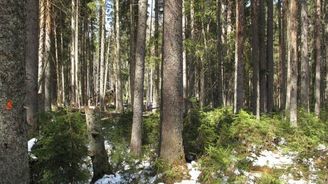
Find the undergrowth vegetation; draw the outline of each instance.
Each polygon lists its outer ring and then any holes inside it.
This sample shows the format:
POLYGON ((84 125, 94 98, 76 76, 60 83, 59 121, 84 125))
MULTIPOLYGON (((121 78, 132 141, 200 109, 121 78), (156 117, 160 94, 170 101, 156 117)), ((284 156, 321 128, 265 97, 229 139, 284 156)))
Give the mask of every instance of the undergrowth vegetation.
MULTIPOLYGON (((197 160, 202 172, 200 179, 200 183, 245 183, 247 176, 236 173, 236 171, 245 173, 255 171, 264 173, 261 177, 256 179, 256 183, 265 184, 269 183, 278 184, 283 182, 279 179, 285 172, 297 175, 300 170, 306 176, 309 170, 304 163, 304 159, 312 158, 316 161, 317 167, 322 168, 318 170, 318 181, 326 182, 328 178, 326 171, 328 164, 328 158, 316 149, 320 145, 328 145, 328 123, 323 117, 320 119, 300 109, 299 114, 298 128, 292 128, 282 115, 276 114, 268 116, 261 116, 260 121, 250 113, 243 111, 236 115, 232 113, 232 108, 226 108, 202 111, 194 107, 185 117, 183 137, 186 156, 187 161, 197 160), (248 157, 253 154, 258 154, 264 150, 276 151, 278 147, 285 152, 297 152, 296 168, 286 168, 280 169, 264 167, 254 167, 248 157)), ((66 110, 61 110, 57 112, 42 114, 40 118, 40 130, 37 136, 37 143, 32 150, 32 154, 38 159, 31 159, 31 167, 33 179, 37 183, 48 183, 52 181, 56 183, 67 183, 86 182, 90 176, 86 160, 87 156, 87 141, 85 119, 83 114, 66 110)), ((186 173, 186 168, 169 165, 156 158, 159 143, 160 121, 159 113, 152 113, 145 115, 143 125, 143 158, 135 158, 129 154, 129 148, 132 120, 132 112, 127 112, 121 115, 102 119, 102 129, 111 164, 115 172, 125 172, 125 177, 133 177, 144 168, 139 167, 145 159, 151 162, 151 166, 147 168, 149 177, 161 174, 157 181, 173 182, 186 177, 182 173, 186 173)), ((134 178, 133 180, 127 180, 138 184, 138 180, 134 178)))

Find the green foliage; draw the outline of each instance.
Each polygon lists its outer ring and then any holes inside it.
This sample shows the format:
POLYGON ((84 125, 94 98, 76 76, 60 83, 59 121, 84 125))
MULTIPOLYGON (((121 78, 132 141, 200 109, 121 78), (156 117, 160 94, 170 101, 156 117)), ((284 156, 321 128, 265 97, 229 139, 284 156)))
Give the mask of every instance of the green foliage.
POLYGON ((160 182, 171 183, 175 183, 173 182, 178 181, 182 180, 185 174, 183 173, 187 172, 187 168, 183 165, 174 163, 172 164, 170 164, 160 159, 157 159, 155 162, 155 169, 157 173, 162 173, 163 175, 160 182))
POLYGON ((272 175, 268 174, 264 174, 261 178, 258 179, 257 183, 260 184, 281 184, 283 183, 279 180, 280 179, 272 175))
POLYGON ((159 139, 160 125, 160 117, 159 113, 153 113, 146 117, 144 117, 143 126, 143 140, 142 138, 143 145, 149 145, 154 148, 157 148, 158 146, 159 139))
POLYGON ((62 111, 50 113, 45 113, 40 116, 40 131, 38 136, 36 145, 33 148, 32 152, 38 159, 31 162, 32 178, 35 183, 75 183, 88 181, 88 173, 85 166, 87 164, 85 160, 87 156, 87 146, 86 126, 84 116, 78 112, 73 112, 62 110, 62 111))

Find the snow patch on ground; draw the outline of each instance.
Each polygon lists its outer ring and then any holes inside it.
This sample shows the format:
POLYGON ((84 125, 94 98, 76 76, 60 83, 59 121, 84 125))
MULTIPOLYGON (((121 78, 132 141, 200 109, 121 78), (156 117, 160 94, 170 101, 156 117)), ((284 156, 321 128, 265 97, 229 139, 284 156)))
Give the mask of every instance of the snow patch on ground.
POLYGON ((198 167, 198 164, 194 161, 190 162, 192 163, 187 163, 188 172, 190 176, 190 179, 188 180, 183 180, 180 182, 174 184, 199 184, 198 181, 198 177, 200 176, 201 172, 198 167))
POLYGON ((262 151, 259 156, 258 156, 253 153, 249 159, 253 161, 253 166, 258 166, 263 167, 265 166, 271 168, 284 168, 285 166, 292 165, 294 162, 295 157, 296 159, 297 154, 292 152, 285 154, 280 150, 279 149, 275 152, 264 150, 262 151))
POLYGON ((96 181, 95 184, 119 184, 126 183, 125 179, 124 181, 124 176, 123 178, 120 174, 117 174, 113 175, 104 175, 104 177, 96 181))

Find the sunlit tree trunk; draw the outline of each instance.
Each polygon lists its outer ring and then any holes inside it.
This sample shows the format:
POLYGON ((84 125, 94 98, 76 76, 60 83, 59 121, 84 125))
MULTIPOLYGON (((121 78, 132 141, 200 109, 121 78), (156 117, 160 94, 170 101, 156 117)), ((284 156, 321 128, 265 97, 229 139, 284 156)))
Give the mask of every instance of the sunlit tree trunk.
POLYGON ((164 29, 163 60, 163 78, 161 120, 160 154, 160 157, 165 161, 169 163, 184 163, 184 153, 182 137, 183 111, 183 105, 184 101, 183 96, 183 87, 182 64, 183 60, 182 55, 183 51, 182 40, 182 0, 165 0, 164 5, 164 29))
POLYGON ((119 9, 119 0, 115 0, 115 28, 116 36, 115 59, 115 66, 116 90, 116 111, 119 112, 123 112, 123 90, 122 85, 121 70, 120 51, 120 26, 119 9))
POLYGON ((154 40, 154 53, 156 58, 155 69, 154 73, 155 72, 154 88, 153 105, 155 111, 159 106, 160 100, 160 60, 161 62, 160 55, 160 48, 159 43, 160 45, 159 26, 159 0, 155 0, 155 15, 154 40))
POLYGON ((259 120, 260 116, 260 91, 259 70, 260 65, 259 60, 259 31, 258 27, 259 19, 259 0, 252 0, 251 4, 252 8, 252 56, 253 76, 252 80, 253 90, 253 96, 252 103, 253 113, 259 120))
POLYGON ((287 115, 289 118, 292 127, 293 126, 297 126, 297 82, 298 76, 297 43, 297 27, 298 25, 297 20, 298 12, 297 14, 298 9, 297 2, 296 0, 289 0, 288 9, 288 24, 287 28, 288 32, 288 59, 287 82, 287 92, 286 109, 287 115))
POLYGON ((100 48, 99 53, 99 61, 100 65, 99 78, 99 93, 100 109, 103 110, 104 110, 105 104, 104 105, 105 93, 104 88, 105 82, 104 84, 105 70, 105 11, 104 4, 105 2, 101 0, 100 8, 99 13, 99 44, 100 48))
POLYGON ((44 55, 44 59, 43 59, 45 67, 44 86, 44 110, 47 111, 51 111, 52 95, 52 72, 53 62, 51 56, 51 41, 50 37, 52 29, 52 27, 51 22, 52 24, 51 9, 52 5, 51 0, 46 0, 45 9, 45 17, 46 15, 45 22, 45 32, 44 55))

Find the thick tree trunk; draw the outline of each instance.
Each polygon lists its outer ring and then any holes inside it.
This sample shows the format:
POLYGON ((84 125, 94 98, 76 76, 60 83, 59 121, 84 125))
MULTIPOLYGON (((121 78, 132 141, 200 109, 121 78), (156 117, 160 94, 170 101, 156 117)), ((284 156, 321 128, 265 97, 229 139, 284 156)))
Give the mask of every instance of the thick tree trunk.
POLYGON ((27 33, 26 40, 26 59, 25 57, 26 63, 26 90, 27 88, 25 101, 26 109, 26 119, 29 126, 29 134, 31 134, 37 130, 37 123, 38 101, 38 61, 39 33, 38 35, 39 29, 39 0, 33 0, 29 2, 31 3, 27 3, 26 28, 26 35, 27 33))
MULTIPOLYGON (((26 30, 24 29, 25 25, 26 12, 25 1, 0 1, 0 18, 1 22, 0 27, 1 32, 0 47, 0 120, 0 183, 9 184, 29 184, 29 172, 27 146, 27 127, 24 120, 25 118, 24 108, 25 88, 25 53, 26 30)), ((37 3, 29 1, 27 5, 30 8, 37 3)), ((37 7, 33 7, 33 10, 36 11, 37 7)))
POLYGON ((259 120, 260 116, 260 91, 259 70, 260 65, 259 60, 259 32, 258 28, 259 18, 259 0, 252 0, 252 28, 252 58, 253 64, 252 62, 253 70, 253 76, 252 80, 253 90, 253 94, 252 103, 253 113, 259 120))
POLYGON ((182 54, 183 50, 182 41, 182 0, 165 0, 164 5, 164 31, 163 60, 163 77, 162 100, 161 128, 160 151, 160 157, 169 163, 180 163, 184 162, 184 154, 182 136, 182 131, 184 99, 183 100, 182 61, 183 61, 182 54))
POLYGON ((221 14, 221 0, 216 0, 216 26, 217 35, 216 39, 217 39, 216 45, 217 53, 217 71, 213 71, 218 75, 214 75, 218 77, 216 79, 214 82, 218 84, 215 84, 215 91, 213 91, 213 98, 214 98, 213 102, 213 106, 214 108, 221 107, 223 104, 223 96, 222 91, 223 93, 223 87, 222 83, 223 83, 222 75, 222 71, 223 55, 222 37, 222 33, 221 14))
POLYGON ((297 126, 297 83, 298 75, 297 44, 298 46, 297 39, 297 33, 298 25, 297 21, 298 19, 298 15, 297 11, 298 11, 297 1, 295 0, 290 0, 288 5, 289 11, 288 28, 287 26, 288 32, 288 59, 287 82, 287 90, 286 111, 288 116, 290 120, 291 126, 297 126))
POLYGON ((267 112, 271 113, 273 111, 274 103, 273 95, 274 91, 274 68, 273 49, 273 30, 273 0, 267 0, 267 7, 268 5, 267 14, 267 112))
POLYGON ((322 62, 321 49, 321 30, 322 32, 321 25, 321 0, 316 0, 315 3, 316 16, 315 23, 315 39, 314 37, 315 45, 315 113, 318 117, 320 115, 321 97, 320 89, 321 79, 321 66, 322 62))
POLYGON ((302 25, 301 30, 301 41, 302 39, 301 46, 301 53, 300 51, 301 57, 300 56, 301 62, 301 79, 300 100, 300 104, 303 108, 309 112, 310 111, 309 107, 310 103, 309 101, 310 95, 310 73, 309 68, 308 47, 308 21, 308 13, 307 2, 306 0, 302 0, 300 1, 301 9, 301 21, 302 25))
POLYGON ((239 0, 237 1, 236 14, 236 41, 235 62, 235 78, 234 99, 234 113, 238 113, 243 107, 244 103, 244 61, 243 55, 244 47, 244 18, 245 20, 244 13, 244 2, 243 0, 239 0))
POLYGON ((142 135, 142 126, 143 104, 144 78, 145 55, 146 35, 147 23, 146 25, 147 19, 147 0, 139 0, 138 23, 137 29, 136 52, 135 54, 136 58, 134 88, 133 122, 132 126, 131 145, 131 151, 133 155, 140 156, 141 152, 142 141, 141 143, 142 135))
POLYGON ((104 144, 104 139, 101 133, 101 128, 100 123, 98 118, 97 110, 91 107, 86 107, 85 109, 88 134, 89 140, 89 156, 90 156, 92 160, 93 170, 93 175, 91 183, 93 183, 104 176, 106 174, 112 174, 112 170, 110 166, 108 161, 108 157, 104 144))

